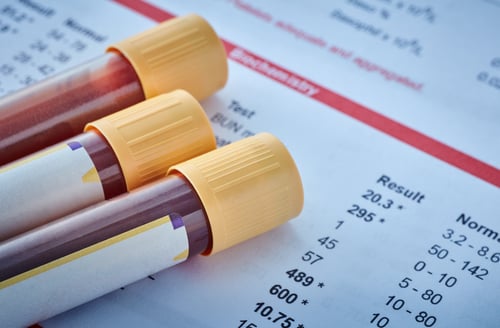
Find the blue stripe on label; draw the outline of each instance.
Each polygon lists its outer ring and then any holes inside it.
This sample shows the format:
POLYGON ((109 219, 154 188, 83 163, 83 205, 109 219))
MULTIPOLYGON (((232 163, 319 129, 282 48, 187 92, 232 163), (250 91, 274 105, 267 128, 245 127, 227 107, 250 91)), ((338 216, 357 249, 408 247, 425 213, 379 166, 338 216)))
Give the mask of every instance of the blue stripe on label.
POLYGON ((169 216, 172 223, 173 228, 176 229, 184 226, 182 218, 179 214, 175 213, 171 213, 169 216))
POLYGON ((71 151, 72 149, 73 151, 78 149, 82 147, 82 146, 79 142, 75 141, 71 141, 66 144, 70 147, 71 151))

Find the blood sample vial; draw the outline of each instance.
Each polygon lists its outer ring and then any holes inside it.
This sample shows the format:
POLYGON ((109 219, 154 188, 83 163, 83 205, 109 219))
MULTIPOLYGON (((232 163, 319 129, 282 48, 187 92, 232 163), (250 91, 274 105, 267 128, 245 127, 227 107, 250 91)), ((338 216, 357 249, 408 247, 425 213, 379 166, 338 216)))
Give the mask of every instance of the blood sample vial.
POLYGON ((110 46, 105 54, 91 61, 47 79, 0 99, 0 166, 79 134, 87 123, 125 108, 148 98, 177 89, 185 89, 197 99, 203 99, 223 87, 227 79, 227 61, 223 45, 210 25, 202 18, 196 15, 189 15, 169 20, 149 30, 110 46))

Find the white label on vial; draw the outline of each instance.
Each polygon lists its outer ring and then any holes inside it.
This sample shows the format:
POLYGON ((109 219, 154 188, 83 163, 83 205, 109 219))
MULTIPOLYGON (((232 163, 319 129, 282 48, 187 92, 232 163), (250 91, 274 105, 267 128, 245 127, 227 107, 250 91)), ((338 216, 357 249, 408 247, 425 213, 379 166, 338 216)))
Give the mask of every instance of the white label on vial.
POLYGON ((77 142, 57 145, 28 157, 15 162, 0 169, 0 222, 0 241, 93 204, 105 199, 103 188, 95 166, 85 149, 77 142))
POLYGON ((166 216, 93 245, 8 279, 0 283, 0 303, 2 307, 0 314, 0 322, 4 325, 10 327, 27 326, 65 311, 79 305, 185 260, 188 256, 189 246, 186 230, 180 218, 170 220, 170 216, 166 216))

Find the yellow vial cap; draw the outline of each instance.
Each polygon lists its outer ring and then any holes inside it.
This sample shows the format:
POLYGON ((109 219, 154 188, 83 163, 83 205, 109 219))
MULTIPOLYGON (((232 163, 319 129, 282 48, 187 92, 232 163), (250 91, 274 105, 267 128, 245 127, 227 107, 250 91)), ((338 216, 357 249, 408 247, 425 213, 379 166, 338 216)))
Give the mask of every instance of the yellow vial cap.
POLYGON ((177 89, 184 89, 198 99, 202 99, 212 94, 226 84, 228 72, 226 54, 223 44, 209 24, 202 17, 192 14, 168 20, 151 29, 117 43, 110 46, 107 51, 117 51, 126 57, 134 68, 139 78, 146 98, 148 98, 177 89))
POLYGON ((261 133, 226 146, 174 166, 169 169, 169 173, 179 173, 187 179, 199 195, 209 221, 212 235, 212 248, 206 251, 205 255, 212 254, 249 239, 276 227, 299 214, 303 206, 303 190, 300 176, 296 166, 291 156, 283 144, 273 135, 266 133, 261 133))
POLYGON ((103 136, 114 151, 120 165, 128 191, 164 176, 168 168, 173 165, 215 149, 216 145, 215 138, 209 121, 203 109, 196 99, 184 90, 178 90, 155 97, 85 125, 85 131, 96 131, 103 136))

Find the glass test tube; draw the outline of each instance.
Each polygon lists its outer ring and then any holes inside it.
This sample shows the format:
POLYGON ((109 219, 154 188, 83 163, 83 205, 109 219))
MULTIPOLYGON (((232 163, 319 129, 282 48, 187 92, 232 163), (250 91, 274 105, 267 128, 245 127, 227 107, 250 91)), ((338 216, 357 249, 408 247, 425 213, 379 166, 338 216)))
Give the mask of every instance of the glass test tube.
POLYGON ((104 55, 79 66, 0 99, 0 166, 62 141, 81 132, 86 123, 130 106, 145 99, 177 89, 184 89, 198 99, 207 97, 223 86, 227 79, 227 62, 224 47, 212 28, 204 19, 193 14, 169 20, 149 30, 110 46, 104 55))
POLYGON ((270 134, 263 133, 228 145, 172 167, 164 179, 157 182, 56 221, 0 244, 0 322, 10 327, 25 326, 40 321, 185 260, 199 253, 207 255, 215 253, 265 232, 298 215, 303 207, 303 191, 300 177, 292 158, 282 143, 270 134))
POLYGON ((88 124, 85 128, 86 132, 56 145, 0 168, 0 241, 4 240, 103 200, 110 198, 162 177, 170 166, 214 149, 216 145, 215 138, 209 121, 203 109, 194 97, 181 89, 167 94, 157 96, 88 124))

